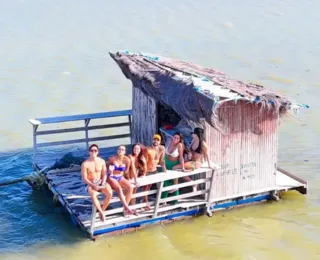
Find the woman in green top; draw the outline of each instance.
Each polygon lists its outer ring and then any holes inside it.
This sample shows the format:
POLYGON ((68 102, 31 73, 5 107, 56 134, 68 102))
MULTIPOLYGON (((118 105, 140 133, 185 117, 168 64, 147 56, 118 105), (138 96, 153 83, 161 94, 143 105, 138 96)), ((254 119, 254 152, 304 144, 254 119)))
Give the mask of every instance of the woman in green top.
MULTIPOLYGON (((178 132, 175 132, 173 136, 171 141, 170 144, 166 147, 164 160, 165 160, 166 169, 168 170, 172 170, 174 166, 181 164, 183 167, 184 165, 184 148, 182 135, 178 132)), ((167 198, 168 196, 172 196, 179 195, 179 190, 175 188, 175 189, 169 191, 163 192, 161 197, 163 198, 167 198)), ((164 182, 164 187, 165 187, 178 184, 178 179, 173 179, 175 180, 169 180, 164 182)), ((184 171, 184 168, 181 169, 184 171)))

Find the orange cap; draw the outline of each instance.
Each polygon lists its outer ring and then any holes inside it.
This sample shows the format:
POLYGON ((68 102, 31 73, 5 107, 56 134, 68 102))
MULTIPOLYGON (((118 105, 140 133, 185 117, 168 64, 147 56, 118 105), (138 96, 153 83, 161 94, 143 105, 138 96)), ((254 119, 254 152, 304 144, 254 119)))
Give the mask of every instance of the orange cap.
POLYGON ((159 134, 155 134, 153 137, 153 139, 159 139, 157 140, 161 141, 161 136, 159 134))

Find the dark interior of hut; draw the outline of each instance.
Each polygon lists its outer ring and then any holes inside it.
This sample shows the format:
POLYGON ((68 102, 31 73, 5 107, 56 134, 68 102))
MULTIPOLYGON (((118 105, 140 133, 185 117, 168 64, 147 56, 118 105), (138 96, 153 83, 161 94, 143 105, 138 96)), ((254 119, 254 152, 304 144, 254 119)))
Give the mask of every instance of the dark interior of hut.
POLYGON ((165 127, 167 127, 166 126, 170 128, 170 126, 174 127, 179 124, 180 120, 181 122, 181 117, 171 108, 158 103, 158 109, 157 107, 158 117, 158 128, 165 127))
POLYGON ((195 126, 190 122, 181 118, 173 109, 169 107, 162 104, 158 103, 157 108, 157 115, 158 123, 157 121, 159 134, 161 134, 163 138, 163 142, 162 143, 164 146, 169 139, 167 138, 170 136, 172 137, 175 132, 180 132, 183 136, 184 140, 187 145, 190 145, 191 139, 192 141, 191 133, 193 130, 195 126))

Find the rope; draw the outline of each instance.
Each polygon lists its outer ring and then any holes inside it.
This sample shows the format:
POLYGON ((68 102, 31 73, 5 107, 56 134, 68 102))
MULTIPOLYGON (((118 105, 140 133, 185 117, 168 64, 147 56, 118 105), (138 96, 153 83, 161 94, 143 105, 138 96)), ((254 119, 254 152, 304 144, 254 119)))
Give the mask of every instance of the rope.
POLYGON ((44 180, 44 176, 43 172, 49 167, 45 167, 40 171, 33 172, 31 175, 21 178, 13 180, 6 181, 4 182, 0 182, 0 187, 2 187, 19 183, 26 181, 29 184, 34 188, 36 187, 38 188, 44 185, 45 181, 44 180))
POLYGON ((0 183, 0 187, 14 184, 26 181, 28 181, 30 176, 29 176, 19 179, 8 181, 0 183))

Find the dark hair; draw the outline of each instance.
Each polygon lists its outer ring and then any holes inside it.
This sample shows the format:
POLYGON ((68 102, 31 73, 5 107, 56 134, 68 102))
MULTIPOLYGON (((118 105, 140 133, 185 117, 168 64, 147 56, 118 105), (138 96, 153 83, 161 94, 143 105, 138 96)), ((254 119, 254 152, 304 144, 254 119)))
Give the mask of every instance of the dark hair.
POLYGON ((90 146, 88 150, 90 151, 93 147, 96 147, 99 151, 99 148, 97 144, 94 144, 90 145, 90 146))
POLYGON ((182 134, 180 132, 176 132, 172 135, 175 136, 173 135, 177 135, 181 138, 180 139, 179 143, 181 143, 183 148, 183 153, 186 154, 190 151, 189 150, 186 144, 182 134))
POLYGON ((175 132, 173 135, 173 136, 177 135, 181 138, 180 139, 179 143, 183 143, 184 142, 182 134, 179 132, 175 132))
POLYGON ((143 145, 139 143, 135 143, 137 144, 132 145, 132 155, 134 155, 134 152, 133 151, 135 146, 139 145, 141 150, 137 157, 137 161, 138 161, 139 168, 143 168, 141 169, 145 168, 145 163, 142 159, 142 157, 144 153, 144 149, 145 149, 143 145))
POLYGON ((193 133, 198 136, 199 140, 199 150, 201 154, 202 152, 202 148, 204 140, 205 142, 204 134, 204 130, 201 128, 197 127, 195 128, 193 133))

